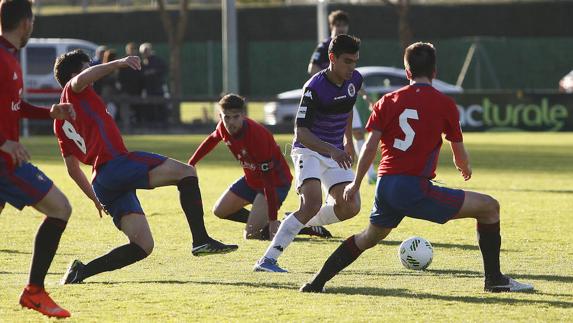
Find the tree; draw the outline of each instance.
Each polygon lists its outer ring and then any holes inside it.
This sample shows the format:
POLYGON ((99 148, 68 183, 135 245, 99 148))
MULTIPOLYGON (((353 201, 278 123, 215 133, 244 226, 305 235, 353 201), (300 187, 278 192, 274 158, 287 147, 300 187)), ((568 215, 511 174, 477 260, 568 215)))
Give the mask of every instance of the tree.
POLYGON ((175 14, 171 14, 167 11, 165 0, 157 0, 158 7, 163 27, 167 35, 169 50, 169 84, 172 97, 176 103, 174 108, 173 115, 175 122, 179 122, 180 118, 179 103, 182 97, 182 86, 181 81, 182 77, 181 59, 185 33, 188 19, 188 6, 189 0, 180 0, 179 5, 178 16, 175 20, 175 14))
POLYGON ((409 22, 409 18, 410 0, 382 0, 383 3, 392 7, 395 9, 398 16, 398 34, 400 43, 402 48, 404 49, 412 43, 413 37, 413 33, 409 22))

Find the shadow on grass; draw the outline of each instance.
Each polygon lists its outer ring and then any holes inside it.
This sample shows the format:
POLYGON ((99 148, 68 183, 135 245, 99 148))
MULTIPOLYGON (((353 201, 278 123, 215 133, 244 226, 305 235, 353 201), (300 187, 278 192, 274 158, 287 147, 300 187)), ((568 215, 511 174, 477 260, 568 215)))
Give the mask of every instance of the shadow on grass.
MULTIPOLYGON (((573 308, 573 302, 544 300, 526 299, 518 299, 512 298, 515 294, 508 293, 500 294, 496 297, 489 297, 490 294, 484 294, 484 297, 476 296, 454 296, 416 292, 412 292, 405 289, 378 288, 376 287, 333 287, 327 289, 327 293, 332 294, 361 295, 400 297, 412 299, 425 299, 467 303, 486 304, 528 305, 529 306, 535 304, 555 307, 568 308, 573 308)), ((534 292, 528 293, 520 293, 521 295, 525 294, 536 295, 544 295, 534 292)))
MULTIPOLYGON (((313 237, 297 236, 293 241, 302 242, 307 242, 313 244, 340 244, 347 238, 345 237, 342 239, 338 237, 327 239, 313 237)), ((432 246, 436 248, 449 249, 475 250, 479 250, 476 241, 476 245, 461 244, 445 243, 436 243, 432 242, 432 246)), ((382 240, 377 244, 385 246, 399 246, 402 241, 388 240, 382 240)), ((512 252, 516 250, 506 249, 502 248, 502 252, 512 252)))
MULTIPOLYGON (((458 278, 477 278, 482 279, 484 274, 480 271, 462 270, 438 269, 427 269, 422 271, 407 271, 407 270, 396 272, 376 272, 356 270, 347 270, 340 272, 340 275, 353 275, 376 276, 452 276, 458 278)), ((510 273, 509 276, 518 280, 540 280, 554 282, 573 283, 573 276, 548 275, 526 274, 510 273)), ((313 272, 308 274, 314 274, 313 272)))
MULTIPOLYGON (((29 275, 29 272, 14 272, 4 271, 0 271, 0 275, 29 275)), ((57 275, 59 276, 64 274, 64 272, 50 272, 46 275, 57 275)))
POLYGON ((244 282, 214 281, 192 280, 143 280, 139 281, 127 281, 105 282, 85 282, 88 284, 114 285, 131 284, 146 284, 191 285, 217 285, 234 286, 256 288, 285 289, 297 289, 301 287, 294 283, 262 282, 244 282))
POLYGON ((27 251, 14 250, 8 249, 0 249, 0 253, 13 254, 28 254, 28 255, 32 254, 31 252, 27 251))
POLYGON ((513 192, 534 193, 544 193, 565 194, 573 194, 573 190, 566 190, 544 189, 529 189, 525 188, 521 189, 503 188, 472 188, 469 190, 474 191, 492 191, 513 192))
MULTIPOLYGON (((485 304, 531 305, 533 304, 556 307, 567 308, 573 308, 573 302, 529 299, 518 299, 512 298, 515 294, 504 293, 499 296, 493 297, 485 293, 481 296, 454 296, 416 292, 405 289, 369 287, 332 287, 327 289, 327 294, 363 295, 374 296, 401 297, 411 299, 425 299, 468 303, 485 304)), ((296 291, 300 286, 294 283, 253 282, 225 281, 177 280, 150 280, 146 281, 112 282, 94 282, 89 284, 115 285, 116 284, 161 284, 190 285, 207 285, 244 287, 260 289, 286 289, 296 291)), ((545 296, 564 296, 569 297, 573 295, 558 295, 539 293, 534 291, 526 294, 545 296)))

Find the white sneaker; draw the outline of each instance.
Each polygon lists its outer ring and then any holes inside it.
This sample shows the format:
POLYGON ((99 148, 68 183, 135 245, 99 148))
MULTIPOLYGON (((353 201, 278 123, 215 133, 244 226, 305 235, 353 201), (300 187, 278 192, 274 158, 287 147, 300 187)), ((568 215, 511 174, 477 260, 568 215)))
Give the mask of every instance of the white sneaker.
POLYGON ((494 281, 490 281, 486 278, 484 289, 484 291, 493 292, 520 292, 531 291, 535 288, 530 284, 525 283, 521 283, 508 276, 503 275, 494 281))

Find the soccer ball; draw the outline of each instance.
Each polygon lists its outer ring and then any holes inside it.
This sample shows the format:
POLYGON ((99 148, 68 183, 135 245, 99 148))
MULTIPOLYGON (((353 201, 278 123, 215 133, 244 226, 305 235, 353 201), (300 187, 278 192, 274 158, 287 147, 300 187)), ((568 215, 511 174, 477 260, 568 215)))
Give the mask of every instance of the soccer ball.
POLYGON ((407 239, 403 241, 399 247, 398 252, 398 256, 403 266, 408 269, 415 270, 423 270, 427 268, 431 263, 433 259, 433 248, 429 241, 428 241, 423 238, 414 236, 407 239))

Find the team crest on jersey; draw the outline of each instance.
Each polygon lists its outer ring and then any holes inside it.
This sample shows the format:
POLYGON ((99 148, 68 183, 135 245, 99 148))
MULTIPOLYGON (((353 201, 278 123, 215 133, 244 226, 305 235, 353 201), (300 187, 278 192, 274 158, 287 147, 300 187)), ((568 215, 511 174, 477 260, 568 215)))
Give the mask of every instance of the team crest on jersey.
POLYGON ((350 97, 354 97, 356 95, 356 91, 355 87, 353 83, 350 83, 348 87, 348 94, 350 97))
POLYGON ((18 80, 18 76, 16 72, 14 72, 13 79, 14 80, 18 80))

